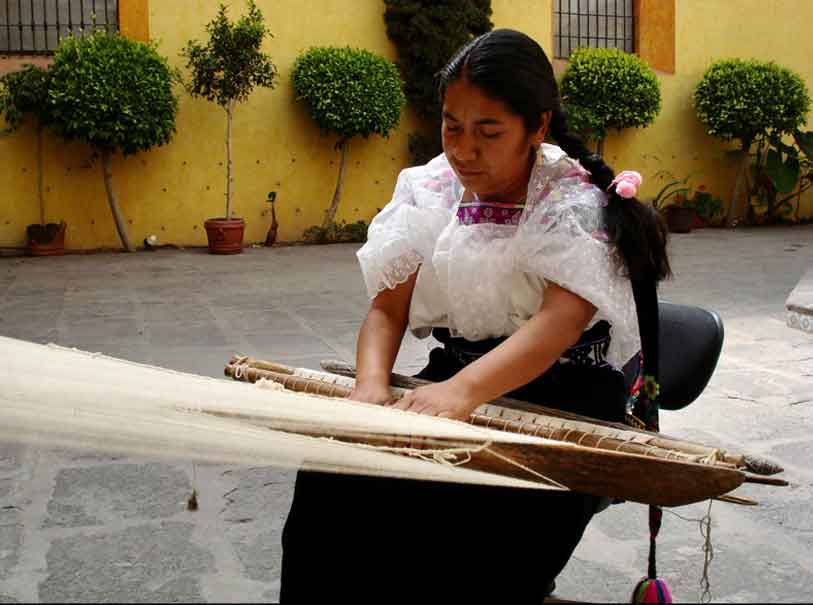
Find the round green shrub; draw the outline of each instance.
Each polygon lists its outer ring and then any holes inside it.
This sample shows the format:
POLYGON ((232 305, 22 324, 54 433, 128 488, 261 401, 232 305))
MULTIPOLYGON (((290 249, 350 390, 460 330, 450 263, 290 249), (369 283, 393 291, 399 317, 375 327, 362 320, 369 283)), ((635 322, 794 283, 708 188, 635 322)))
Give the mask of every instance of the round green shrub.
POLYGON ((0 115, 4 116, 9 129, 13 131, 19 128, 24 122, 27 117, 33 117, 41 124, 45 124, 48 120, 48 93, 50 82, 50 73, 45 69, 32 65, 26 65, 23 69, 0 76, 0 115))
POLYGON ((570 117, 570 125, 573 130, 593 139, 603 140, 609 128, 622 129, 632 127, 645 127, 652 123, 662 108, 659 80, 653 70, 640 58, 617 49, 603 48, 580 48, 571 54, 569 64, 561 80, 560 89, 563 101, 570 117))
POLYGON ((175 130, 175 119, 179 103, 172 87, 179 77, 152 45, 134 41, 113 33, 100 31, 85 37, 72 37, 63 40, 54 56, 48 106, 54 129, 67 140, 83 140, 96 148, 109 151, 119 150, 127 155, 168 143, 175 130))
POLYGON ((292 74, 293 85, 298 100, 304 100, 311 116, 323 132, 337 134, 342 141, 360 135, 366 138, 373 134, 385 136, 397 125, 405 99, 402 81, 396 66, 386 59, 364 49, 328 47, 312 47, 296 58, 292 74))
POLYGON ((772 62, 764 62, 753 60, 728 59, 714 62, 707 70, 694 92, 694 99, 697 116, 708 128, 708 133, 726 140, 739 139, 743 144, 743 149, 749 149, 752 142, 759 137, 792 133, 804 124, 811 102, 805 83, 799 75, 772 62))

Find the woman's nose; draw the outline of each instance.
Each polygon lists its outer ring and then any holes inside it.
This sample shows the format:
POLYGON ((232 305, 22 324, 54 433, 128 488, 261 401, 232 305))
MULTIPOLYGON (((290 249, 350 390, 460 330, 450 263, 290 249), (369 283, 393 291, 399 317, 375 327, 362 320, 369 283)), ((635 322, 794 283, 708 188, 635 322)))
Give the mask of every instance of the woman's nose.
POLYGON ((473 137, 464 134, 458 137, 454 144, 453 155, 459 160, 463 162, 473 161, 477 158, 478 152, 476 143, 473 137))

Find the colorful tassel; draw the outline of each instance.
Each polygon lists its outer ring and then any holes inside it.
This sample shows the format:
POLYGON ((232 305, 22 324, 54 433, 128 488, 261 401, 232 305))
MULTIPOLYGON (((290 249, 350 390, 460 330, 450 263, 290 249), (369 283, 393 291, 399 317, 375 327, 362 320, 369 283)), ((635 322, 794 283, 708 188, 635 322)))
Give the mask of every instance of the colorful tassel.
POLYGON ((649 578, 645 577, 640 580, 633 591, 631 599, 631 603, 636 604, 670 604, 673 602, 671 593, 665 581, 661 578, 649 578))
POLYGON ((631 603, 636 604, 665 604, 673 602, 671 593, 665 581, 657 576, 656 561, 656 540, 662 523, 662 508, 650 504, 649 511, 650 541, 650 547, 648 561, 648 575, 639 581, 632 592, 631 603))

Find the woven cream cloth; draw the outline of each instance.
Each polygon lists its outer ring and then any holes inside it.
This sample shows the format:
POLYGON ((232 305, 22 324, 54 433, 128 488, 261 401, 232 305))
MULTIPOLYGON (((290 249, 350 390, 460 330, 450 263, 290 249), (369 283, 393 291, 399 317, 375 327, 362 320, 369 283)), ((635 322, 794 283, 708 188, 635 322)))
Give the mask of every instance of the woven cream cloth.
POLYGON ((354 474, 521 487, 551 488, 530 475, 528 481, 465 468, 466 451, 433 457, 424 451, 420 457, 369 446, 344 443, 329 437, 316 437, 303 434, 337 435, 348 434, 397 435, 464 441, 472 451, 498 443, 551 443, 545 439, 475 427, 462 422, 436 418, 363 403, 262 388, 246 383, 204 377, 122 360, 100 354, 0 337, 0 440, 21 442, 48 447, 70 447, 208 462, 275 466, 354 474))

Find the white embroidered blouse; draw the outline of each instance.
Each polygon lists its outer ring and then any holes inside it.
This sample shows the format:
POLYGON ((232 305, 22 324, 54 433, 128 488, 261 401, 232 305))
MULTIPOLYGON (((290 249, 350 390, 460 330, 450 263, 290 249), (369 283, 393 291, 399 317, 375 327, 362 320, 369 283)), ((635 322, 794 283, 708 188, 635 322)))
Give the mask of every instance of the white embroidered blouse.
POLYGON ((423 166, 404 169, 399 176, 392 201, 371 221, 367 242, 357 253, 370 298, 407 280, 415 271, 419 271, 410 309, 409 326, 415 337, 426 338, 434 327, 447 327, 452 335, 473 341, 510 335, 539 310, 547 282, 553 282, 589 301, 598 309, 592 323, 606 319, 611 325, 611 341, 605 360, 618 369, 640 350, 638 325, 631 285, 615 260, 615 248, 607 242, 604 213, 608 197, 587 180, 588 172, 556 146, 543 143, 533 168, 524 207, 517 224, 478 223, 470 225, 457 217, 464 190, 443 154, 423 166))

